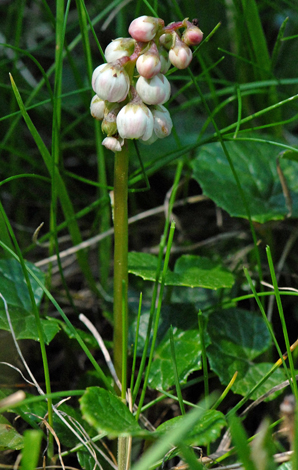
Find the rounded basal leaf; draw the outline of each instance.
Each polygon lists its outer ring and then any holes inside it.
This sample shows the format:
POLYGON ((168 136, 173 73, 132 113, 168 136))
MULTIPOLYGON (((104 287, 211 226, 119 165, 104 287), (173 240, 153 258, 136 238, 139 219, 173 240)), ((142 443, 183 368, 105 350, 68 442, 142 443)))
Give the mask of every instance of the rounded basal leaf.
POLYGON ((259 314, 236 308, 231 308, 215 312, 210 315, 208 320, 207 331, 210 337, 210 344, 207 349, 207 354, 209 361, 210 367, 217 375, 222 383, 227 385, 237 370, 238 373, 236 381, 231 389, 240 393, 246 393, 247 389, 245 382, 251 377, 250 383, 247 388, 254 386, 258 381, 257 373, 254 379, 250 372, 250 368, 255 367, 253 360, 259 356, 269 348, 271 344, 271 338, 266 326, 262 318, 259 314))
MULTIPOLYGON (((221 412, 214 410, 206 410, 197 423, 193 427, 185 436, 183 440, 183 444, 198 446, 205 446, 215 441, 219 436, 222 428, 226 425, 226 421, 223 414, 221 412)), ((181 420, 183 420, 183 416, 178 416, 167 421, 159 426, 156 430, 156 434, 163 434, 169 431, 181 426, 181 420)))
POLYGON ((84 419, 99 432, 105 432, 112 436, 126 436, 140 433, 143 432, 132 414, 124 404, 119 397, 116 396, 106 390, 99 387, 89 387, 86 391, 81 399, 80 398, 81 409, 84 419))
MULTIPOLYGON (((285 219, 289 211, 287 204, 277 172, 276 159, 279 153, 279 148, 268 144, 252 142, 241 142, 226 142, 225 144, 232 160, 246 198, 250 211, 253 220, 262 223, 272 220, 285 219)), ((204 194, 212 199, 217 205, 225 210, 232 216, 247 218, 247 214, 229 164, 220 144, 215 143, 202 147, 193 163, 193 175, 202 187, 204 194)), ((281 160, 280 164, 292 198, 292 216, 298 217, 298 165, 294 162, 281 160)))
MULTIPOLYGON (((206 258, 193 255, 183 255, 177 260, 174 268, 174 272, 168 270, 166 276, 165 285, 183 286, 192 287, 202 287, 212 289, 217 289, 225 287, 232 287, 234 280, 233 275, 225 268, 217 262, 212 261, 206 258)), ((156 277, 157 262, 157 258, 150 254, 131 252, 129 255, 129 272, 139 276, 146 280, 155 281, 156 277)))
MULTIPOLYGON (((185 383, 189 374, 197 370, 201 369, 201 346, 199 330, 198 328, 186 330, 185 331, 179 328, 174 328, 173 330, 176 364, 180 384, 185 383)), ((167 390, 175 383, 173 364, 170 341, 168 333, 163 339, 157 347, 155 353, 155 359, 150 369, 149 384, 151 388, 167 390)))
MULTIPOLYGON (((6 301, 9 314, 16 338, 17 339, 28 339, 39 340, 39 336, 28 290, 21 266, 15 259, 7 259, 5 260, 0 260, 0 291, 6 301)), ((58 325, 42 319, 41 322, 43 329, 46 343, 48 344, 54 337, 60 329, 58 325)), ((9 332, 10 329, 3 301, 0 298, 0 328, 9 332)), ((29 276, 36 304, 39 306, 42 298, 43 292, 41 288, 33 278, 29 276)), ((45 275, 31 263, 26 263, 26 265, 40 280, 44 281, 45 275)))
MULTIPOLYGON (((232 389, 234 392, 243 396, 247 395, 252 389, 272 368, 274 364, 270 363, 259 363, 257 364, 251 364, 243 377, 236 380, 234 384, 232 389)), ((255 400, 270 390, 277 385, 281 383, 287 379, 284 369, 277 369, 251 396, 250 399, 255 400)), ((276 398, 277 395, 281 394, 284 390, 280 390, 268 396, 268 400, 272 400, 276 398)))
POLYGON ((9 450, 20 450, 23 446, 23 436, 19 434, 6 418, 0 414, 0 450, 1 452, 9 450))

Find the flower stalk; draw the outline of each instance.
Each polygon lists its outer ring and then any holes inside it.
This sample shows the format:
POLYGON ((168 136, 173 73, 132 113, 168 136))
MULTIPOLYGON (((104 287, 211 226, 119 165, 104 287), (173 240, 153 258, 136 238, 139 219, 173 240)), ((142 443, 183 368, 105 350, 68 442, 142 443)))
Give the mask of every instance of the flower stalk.
POLYGON ((114 346, 114 364, 117 375, 122 382, 122 389, 125 391, 123 380, 123 370, 127 368, 122 364, 122 357, 123 337, 127 337, 127 331, 123 331, 122 321, 123 315, 127 315, 127 297, 128 275, 128 222, 127 209, 128 187, 128 162, 129 158, 127 145, 123 145, 121 152, 115 152, 114 173, 114 308, 113 312, 114 318, 114 334, 113 338, 114 346))

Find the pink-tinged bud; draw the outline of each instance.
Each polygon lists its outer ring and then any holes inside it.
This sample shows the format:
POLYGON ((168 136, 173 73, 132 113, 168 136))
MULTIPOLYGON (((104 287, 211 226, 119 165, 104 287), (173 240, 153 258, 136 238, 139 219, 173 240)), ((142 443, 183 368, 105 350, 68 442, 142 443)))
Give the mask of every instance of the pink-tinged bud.
POLYGON ((134 40, 130 38, 119 38, 114 40, 109 44, 108 45, 105 50, 105 57, 108 63, 109 62, 113 62, 123 57, 132 55, 134 51, 135 45, 135 40, 134 40))
POLYGON ((127 73, 122 66, 116 63, 118 62, 114 62, 110 64, 103 64, 97 67, 94 71, 92 77, 92 87, 95 92, 101 99, 106 100, 110 102, 120 102, 124 100, 127 96, 130 86, 130 82, 129 77, 127 73))
POLYGON ((164 22, 162 19, 146 16, 145 15, 140 17, 133 20, 128 29, 129 33, 135 40, 143 42, 148 42, 152 40, 155 36, 158 29, 164 27, 164 22))
POLYGON ((158 105, 151 108, 151 111, 153 115, 154 121, 154 132, 158 138, 164 138, 170 135, 173 125, 171 117, 169 112, 165 107, 161 105, 158 105))
POLYGON ((188 46, 195 46, 199 44, 203 39, 203 32, 196 26, 193 25, 184 30, 181 40, 188 46))
POLYGON ((140 139, 145 141, 149 139, 152 135, 153 131, 153 117, 151 112, 149 109, 140 99, 136 99, 124 106, 119 113, 117 117, 117 126, 119 135, 124 139, 140 139))
POLYGON ((96 95, 92 98, 90 105, 90 112, 92 116, 93 117, 98 120, 102 120, 104 118, 104 114, 105 102, 100 98, 96 95))
POLYGON ((161 68, 160 73, 165 74, 166 74, 170 67, 171 67, 171 63, 168 56, 168 52, 164 47, 160 46, 159 49, 159 55, 161 63, 161 68))
POLYGON ((118 139, 114 137, 107 137, 102 141, 102 145, 103 145, 108 149, 114 152, 120 152, 124 143, 124 140, 120 138, 118 139))
POLYGON ((175 45, 169 52, 169 59, 173 66, 177 67, 179 69, 183 69, 187 68, 190 63, 192 59, 192 52, 190 48, 180 40, 179 36, 176 33, 175 45))
POLYGON ((166 77, 160 73, 149 80, 141 76, 138 80, 136 84, 136 89, 138 94, 141 98, 143 102, 149 105, 153 105, 162 104, 166 102, 170 97, 171 89, 170 84, 166 77))
POLYGON ((139 74, 145 78, 150 79, 159 73, 161 69, 161 62, 157 48, 155 43, 153 43, 149 50, 142 55, 139 56, 136 62, 136 67, 139 74))

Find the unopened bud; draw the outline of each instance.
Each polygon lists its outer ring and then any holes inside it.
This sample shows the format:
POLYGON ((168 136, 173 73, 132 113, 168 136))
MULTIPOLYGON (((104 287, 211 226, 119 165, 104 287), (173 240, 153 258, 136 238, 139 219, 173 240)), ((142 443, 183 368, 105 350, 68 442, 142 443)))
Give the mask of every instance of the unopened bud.
POLYGON ((153 132, 153 117, 151 112, 147 106, 139 99, 136 101, 132 101, 122 108, 117 117, 117 126, 119 135, 124 139, 141 139, 145 141, 149 139, 153 132))
POLYGON ((150 79, 159 73, 161 68, 161 62, 156 45, 157 44, 153 43, 148 51, 141 55, 139 57, 136 62, 136 67, 139 74, 145 78, 150 79))
POLYGON ((203 39, 203 32, 196 26, 193 25, 185 29, 182 35, 182 41, 188 46, 195 46, 199 44, 203 39))
POLYGON ((175 32, 175 44, 173 48, 169 51, 169 59, 173 66, 177 67, 179 69, 183 69, 187 68, 190 63, 192 59, 192 52, 190 48, 185 44, 181 40, 177 34, 175 32))
POLYGON ((134 40, 130 38, 118 38, 109 43, 105 50, 105 57, 108 63, 109 62, 113 62, 123 57, 132 55, 134 51, 135 45, 135 40, 134 40))
POLYGON ((130 82, 129 77, 127 73, 124 68, 116 62, 109 64, 103 64, 97 67, 94 71, 92 77, 92 86, 94 91, 101 99, 106 100, 110 102, 119 102, 123 101, 126 97, 128 93, 130 86, 130 82))
POLYGON ((108 149, 114 152, 120 152, 124 143, 124 140, 121 138, 118 139, 114 137, 107 137, 102 141, 102 145, 103 145, 108 149))
POLYGON ((162 19, 151 17, 145 15, 140 17, 133 20, 129 27, 129 33, 135 40, 143 42, 148 42, 152 40, 155 36, 158 29, 164 27, 164 22, 162 19))
POLYGON ((141 76, 138 80, 136 84, 136 89, 138 94, 141 98, 143 102, 149 105, 153 105, 162 104, 166 102, 170 97, 171 89, 170 84, 166 77, 160 73, 149 80, 141 76))
POLYGON ((98 120, 102 120, 104 117, 104 112, 105 104, 104 100, 103 100, 96 95, 92 98, 90 105, 90 112, 92 116, 93 117, 98 120))
POLYGON ((154 121, 154 132, 158 138, 164 138, 170 135, 173 125, 171 117, 169 112, 165 107, 161 105, 158 105, 151 108, 151 111, 153 115, 154 121))
POLYGON ((170 32, 172 33, 166 33, 161 35, 159 39, 160 44, 166 49, 169 50, 175 45, 175 37, 176 33, 174 32, 170 32))

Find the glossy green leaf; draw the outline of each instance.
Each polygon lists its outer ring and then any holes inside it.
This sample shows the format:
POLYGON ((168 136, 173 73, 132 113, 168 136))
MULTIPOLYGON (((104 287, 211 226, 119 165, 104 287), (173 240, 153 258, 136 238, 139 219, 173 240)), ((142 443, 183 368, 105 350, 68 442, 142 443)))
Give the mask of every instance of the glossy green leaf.
MULTIPOLYGON (((289 214, 276 166, 276 159, 279 153, 279 149, 268 144, 262 144, 250 141, 244 142, 226 142, 225 144, 232 160, 246 198, 253 220, 262 223, 272 220, 284 219, 289 214)), ((193 176, 199 182, 205 195, 209 197, 220 207, 227 211, 231 216, 247 218, 247 214, 229 164, 220 144, 216 143, 202 147, 193 163, 193 176)), ((280 164, 291 195, 293 206, 292 216, 298 217, 298 167, 296 163, 288 160, 280 160, 280 164)))
MULTIPOLYGON (((234 392, 243 396, 249 393, 254 386, 270 371, 273 366, 273 363, 260 363, 256 364, 251 364, 242 378, 238 376, 232 388, 234 392)), ((264 394, 272 388, 286 380, 287 378, 283 369, 278 369, 271 375, 270 375, 264 384, 263 384, 251 395, 251 399, 256 400, 260 396, 264 394)), ((283 390, 274 393, 268 397, 268 401, 275 399, 277 395, 281 394, 283 390)))
POLYGON ((23 446, 23 438, 14 428, 10 423, 4 416, 0 415, 0 451, 2 452, 9 449, 14 450, 20 450, 23 446))
MULTIPOLYGON (((15 335, 17 339, 31 339, 38 340, 39 338, 34 313, 33 315, 31 302, 21 266, 15 259, 4 259, 0 261, 0 291, 7 303, 8 309, 15 335)), ((41 320, 45 336, 45 342, 48 344, 58 332, 60 328, 57 324, 49 322, 45 320, 41 320)), ((0 304, 0 329, 6 330, 10 330, 3 301, 1 299, 0 304)), ((43 293, 43 291, 34 279, 30 278, 36 304, 40 305, 43 293)), ((30 263, 26 263, 38 278, 44 281, 44 273, 30 263)))
POLYGON ((81 408, 84 419, 99 432, 105 432, 112 436, 124 436, 140 434, 143 432, 132 414, 119 397, 100 387, 89 387, 80 400, 81 408))
MULTIPOLYGON (((199 446, 205 446, 215 441, 220 434, 221 430, 226 424, 224 416, 221 412, 214 410, 206 410, 197 423, 193 427, 185 436, 183 440, 184 444, 199 446)), ((157 434, 164 433, 174 429, 180 427, 183 416, 178 416, 167 421, 159 426, 156 431, 157 434)))
MULTIPOLYGON (((187 378, 191 372, 201 369, 201 346, 199 332, 198 328, 188 330, 184 330, 177 328, 173 328, 174 344, 175 348, 176 362, 179 380, 180 383, 185 383, 187 378)), ((174 385, 174 374, 173 367, 170 344, 169 333, 167 333, 156 349, 155 355, 155 359, 151 366, 149 382, 150 387, 157 389, 163 389, 165 390, 174 385)))
MULTIPOLYGON (((233 275, 226 269, 218 263, 210 260, 206 258, 193 255, 183 255, 176 261, 173 273, 168 269, 165 281, 165 285, 195 287, 202 287, 212 289, 217 289, 225 287, 232 287, 234 280, 233 275)), ((144 253, 130 252, 128 260, 128 268, 129 272, 141 277, 145 280, 155 281, 157 265, 157 257, 144 253)))
MULTIPOLYGON (((151 388, 167 389, 175 383, 169 334, 170 324, 173 328, 173 331, 176 361, 180 383, 184 383, 190 373, 201 368, 201 346, 198 325, 198 311, 193 304, 185 303, 176 303, 171 305, 166 305, 162 307, 158 330, 157 341, 154 356, 154 360, 151 366, 149 378, 149 384, 151 388)), ((138 343, 138 355, 142 354, 148 325, 149 313, 145 312, 141 315, 138 343)), ((129 334, 129 343, 133 344, 135 336, 136 320, 130 325, 129 334)), ((207 346, 210 340, 207 332, 205 335, 205 342, 207 346)))
POLYGON ((254 365, 253 360, 269 348, 271 343, 271 339, 267 329, 263 320, 259 314, 236 308, 231 308, 210 314, 208 322, 207 331, 210 336, 211 343, 207 349, 207 354, 211 369, 216 373, 223 384, 228 384, 235 372, 238 371, 237 379, 232 389, 238 393, 244 393, 258 382, 257 373, 254 381, 253 369, 254 365), (248 379, 252 381, 246 384, 248 379))

